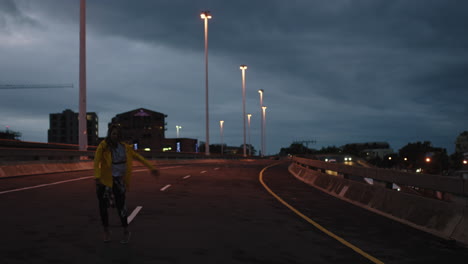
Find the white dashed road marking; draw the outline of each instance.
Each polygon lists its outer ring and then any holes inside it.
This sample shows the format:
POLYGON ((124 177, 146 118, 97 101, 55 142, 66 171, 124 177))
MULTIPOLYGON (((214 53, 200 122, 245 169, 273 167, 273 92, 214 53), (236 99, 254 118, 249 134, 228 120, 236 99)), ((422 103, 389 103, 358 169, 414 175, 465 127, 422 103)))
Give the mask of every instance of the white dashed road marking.
POLYGON ((178 168, 183 166, 172 166, 171 167, 167 167, 159 168, 162 170, 167 169, 178 168))
POLYGON ((206 171, 201 171, 200 173, 202 174, 208 172, 206 171))
MULTIPOLYGON (((183 166, 173 166, 171 167, 165 167, 159 168, 160 170, 171 169, 181 167, 183 166)), ((133 172, 137 172, 148 171, 148 172, 150 171, 146 168, 144 169, 133 170, 133 172)))
MULTIPOLYGON (((0 195, 3 194, 20 191, 39 188, 54 185, 70 182, 94 178, 94 176, 86 176, 88 177, 84 177, 73 179, 62 181, 45 184, 41 184, 39 185, 21 188, 3 191, 0 191, 0 195)), ((161 168, 161 170, 166 169, 168 169, 181 167, 183 166, 174 166, 170 167, 167 167, 161 168)), ((137 170, 132 171, 134 172, 149 171, 147 170, 149 169, 141 169, 137 170)))
POLYGON ((172 186, 169 184, 160 189, 160 191, 164 191, 170 187, 172 186))
POLYGON ((184 179, 189 179, 187 178, 191 177, 191 175, 187 175, 182 178, 184 179))
POLYGON ((76 181, 92 178, 95 176, 89 176, 87 177, 83 177, 75 179, 68 180, 51 183, 47 184, 43 184, 29 187, 27 187, 16 189, 4 191, 1 191, 0 194, 3 194, 13 192, 21 191, 25 190, 39 188, 54 185, 59 184, 76 181))
POLYGON ((133 212, 127 217, 127 221, 129 225, 131 223, 129 222, 133 222, 132 221, 136 216, 138 213, 142 208, 142 206, 137 206, 133 212))

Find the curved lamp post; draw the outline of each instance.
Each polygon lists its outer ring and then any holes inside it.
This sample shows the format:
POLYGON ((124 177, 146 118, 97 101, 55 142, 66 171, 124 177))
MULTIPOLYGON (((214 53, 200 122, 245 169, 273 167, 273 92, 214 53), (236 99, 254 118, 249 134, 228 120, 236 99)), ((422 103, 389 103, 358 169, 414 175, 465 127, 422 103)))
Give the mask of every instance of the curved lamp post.
POLYGON ((263 89, 259 89, 258 92, 260 96, 260 102, 261 120, 261 148, 260 146, 261 153, 262 158, 264 155, 264 116, 262 108, 263 106, 263 97, 264 91, 263 89))
POLYGON ((264 127, 263 131, 262 140, 263 149, 262 150, 262 156, 264 156, 266 151, 266 139, 265 141, 266 133, 266 127, 265 129, 266 123, 266 111, 267 107, 266 106, 262 106, 263 123, 263 127, 264 127))
POLYGON ((206 123, 206 135, 205 150, 205 154, 208 155, 210 154, 209 145, 209 110, 208 103, 209 99, 208 94, 208 20, 212 18, 212 17, 209 11, 205 11, 200 14, 201 19, 205 20, 204 21, 205 43, 205 89, 206 111, 205 115, 206 123))
POLYGON ((247 114, 248 120, 248 136, 249 152, 249 156, 251 156, 252 155, 251 150, 251 141, 250 132, 251 122, 251 118, 252 114, 248 113, 250 114, 247 114))
POLYGON ((223 144, 223 127, 224 121, 222 120, 220 120, 220 127, 221 143, 221 155, 225 154, 224 153, 223 144))
POLYGON ((247 156, 246 151, 246 123, 245 102, 245 72, 247 68, 247 66, 245 65, 240 65, 240 69, 242 72, 242 89, 243 107, 243 156, 245 157, 247 156))
POLYGON ((179 138, 179 132, 182 127, 183 126, 178 126, 177 124, 176 128, 177 134, 177 138, 179 138))

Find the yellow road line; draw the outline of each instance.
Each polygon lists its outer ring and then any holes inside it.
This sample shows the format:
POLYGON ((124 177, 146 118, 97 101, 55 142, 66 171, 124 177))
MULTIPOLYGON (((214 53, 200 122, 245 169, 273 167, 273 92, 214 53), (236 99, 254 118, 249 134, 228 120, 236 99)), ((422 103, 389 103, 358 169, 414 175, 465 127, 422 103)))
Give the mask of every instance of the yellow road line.
POLYGON ((379 264, 385 263, 372 256, 368 254, 359 248, 353 245, 342 238, 329 231, 316 222, 306 216, 300 212, 281 198, 268 187, 263 180, 263 173, 269 168, 277 165, 280 163, 276 163, 263 168, 259 175, 259 180, 260 182, 268 192, 280 202, 302 218, 324 233, 338 241, 344 245, 350 248, 359 254, 368 259, 374 263, 379 264))

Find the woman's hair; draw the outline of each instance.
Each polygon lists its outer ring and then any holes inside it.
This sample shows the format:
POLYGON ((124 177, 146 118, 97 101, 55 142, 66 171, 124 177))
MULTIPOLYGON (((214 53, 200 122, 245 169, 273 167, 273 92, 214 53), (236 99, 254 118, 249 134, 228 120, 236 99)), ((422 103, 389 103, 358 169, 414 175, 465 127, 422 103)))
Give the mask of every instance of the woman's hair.
POLYGON ((118 145, 115 145, 119 142, 121 142, 123 137, 120 125, 116 124, 111 124, 108 128, 108 130, 107 135, 105 140, 109 147, 114 148, 118 145), (111 139, 111 134, 113 130, 116 130, 117 132, 117 142, 113 142, 111 139))

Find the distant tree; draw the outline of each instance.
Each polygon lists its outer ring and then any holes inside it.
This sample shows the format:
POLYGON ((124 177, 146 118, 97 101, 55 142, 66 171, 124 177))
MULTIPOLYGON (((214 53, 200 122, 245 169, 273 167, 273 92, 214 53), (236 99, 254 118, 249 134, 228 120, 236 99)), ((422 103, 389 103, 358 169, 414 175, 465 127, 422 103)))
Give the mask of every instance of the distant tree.
POLYGON ((306 147, 302 144, 298 143, 293 143, 287 148, 281 148, 280 152, 280 156, 285 156, 289 154, 293 155, 297 155, 312 154, 314 151, 306 147))
MULTIPOLYGON (((220 144, 211 144, 210 147, 210 152, 213 153, 221 153, 221 149, 222 149, 220 144)), ((224 150, 226 150, 226 148, 224 145, 224 150)))
POLYGON ((356 144, 347 144, 343 146, 343 153, 344 153, 356 156, 360 156, 361 152, 361 151, 356 144))
POLYGON ((318 154, 338 154, 342 153, 342 149, 335 146, 329 146, 327 147, 323 147, 319 150, 314 153, 318 154))
POLYGON ((368 160, 369 163, 377 167, 383 167, 383 162, 381 158, 377 155, 376 156, 368 160))
POLYGON ((198 141, 198 152, 200 153, 204 153, 205 151, 205 142, 200 141, 199 143, 198 141))
POLYGON ((398 154, 387 154, 389 155, 385 155, 383 159, 381 160, 380 161, 379 167, 388 168, 394 168, 398 166, 399 160, 398 154))
POLYGON ((455 144, 455 151, 461 153, 468 152, 468 131, 463 131, 457 138, 455 144))
POLYGON ((0 139, 4 139, 19 140, 21 136, 21 133, 19 132, 7 129, 6 131, 0 131, 0 139))
POLYGON ((409 169, 413 169, 422 168, 425 173, 436 174, 440 174, 448 170, 449 164, 449 159, 446 150, 442 148, 433 147, 430 141, 425 141, 423 142, 409 143, 399 150, 400 161, 403 166, 409 169))
POLYGON ((404 160, 404 164, 406 165, 408 169, 414 169, 421 168, 425 166, 425 161, 426 153, 432 152, 432 146, 430 141, 424 141, 426 142, 421 142, 409 143, 400 149, 398 153, 399 153, 400 158, 404 160))
MULTIPOLYGON (((254 156, 255 156, 257 151, 256 151, 254 146, 250 144, 246 144, 246 152, 248 156, 249 154, 249 146, 251 149, 251 155, 254 156)), ((239 147, 240 149, 240 153, 243 153, 243 148, 244 144, 243 144, 239 147)))
POLYGON ((464 157, 463 153, 459 152, 456 152, 451 155, 450 156, 449 162, 449 166, 452 170, 456 171, 457 170, 461 170, 463 166, 463 163, 464 157))

